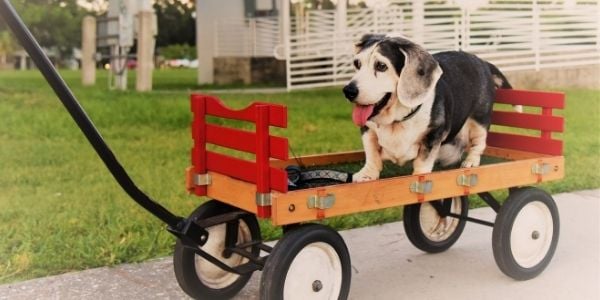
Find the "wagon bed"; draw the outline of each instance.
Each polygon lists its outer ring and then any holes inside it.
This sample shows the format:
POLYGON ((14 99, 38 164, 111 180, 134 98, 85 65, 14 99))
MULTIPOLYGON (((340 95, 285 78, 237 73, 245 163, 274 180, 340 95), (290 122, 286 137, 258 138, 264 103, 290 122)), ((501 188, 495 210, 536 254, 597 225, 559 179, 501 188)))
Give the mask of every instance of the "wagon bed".
POLYGON ((487 149, 483 155, 500 158, 506 161, 470 168, 462 168, 417 175, 400 176, 359 183, 349 183, 291 191, 287 191, 287 175, 284 169, 300 160, 306 166, 320 166, 342 163, 358 162, 364 160, 364 153, 360 151, 315 155, 289 159, 287 138, 269 135, 269 126, 287 127, 286 108, 277 104, 255 103, 245 109, 237 111, 226 108, 218 98, 204 95, 191 95, 194 118, 192 125, 194 144, 192 151, 193 166, 187 170, 187 189, 197 195, 209 197, 253 213, 262 218, 269 218, 274 225, 286 225, 348 214, 473 194, 540 183, 564 178, 563 142, 552 137, 552 133, 564 132, 564 121, 562 117, 554 115, 553 109, 564 109, 564 93, 517 90, 498 90, 495 103, 500 104, 517 105, 536 108, 539 112, 520 113, 504 110, 495 110, 492 119, 492 131, 488 134, 487 149), (207 124, 205 116, 209 116, 248 121, 256 123, 256 133, 207 124), (256 161, 252 162, 206 150, 206 143, 256 154, 256 161), (538 136, 506 132, 508 127, 538 131, 538 136))

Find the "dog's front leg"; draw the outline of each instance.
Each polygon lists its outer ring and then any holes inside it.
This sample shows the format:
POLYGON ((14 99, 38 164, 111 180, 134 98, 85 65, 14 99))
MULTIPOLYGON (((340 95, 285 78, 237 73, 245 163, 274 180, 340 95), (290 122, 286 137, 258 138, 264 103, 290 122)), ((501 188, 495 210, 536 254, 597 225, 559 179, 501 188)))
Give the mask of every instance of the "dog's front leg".
POLYGON ((425 145, 421 145, 417 156, 413 162, 413 174, 419 174, 430 173, 433 169, 436 160, 438 156, 441 145, 440 144, 436 144, 431 146, 425 145))
POLYGON ((478 122, 470 121, 469 130, 470 148, 467 156, 463 162, 462 162, 461 166, 467 168, 474 167, 478 167, 480 164, 480 159, 486 147, 487 133, 486 128, 477 123, 478 122))
POLYGON ((378 142, 377 136, 374 130, 368 128, 362 135, 363 148, 364 147, 366 163, 361 170, 353 175, 353 182, 362 182, 367 181, 374 180, 378 179, 383 166, 381 155, 381 148, 378 142))

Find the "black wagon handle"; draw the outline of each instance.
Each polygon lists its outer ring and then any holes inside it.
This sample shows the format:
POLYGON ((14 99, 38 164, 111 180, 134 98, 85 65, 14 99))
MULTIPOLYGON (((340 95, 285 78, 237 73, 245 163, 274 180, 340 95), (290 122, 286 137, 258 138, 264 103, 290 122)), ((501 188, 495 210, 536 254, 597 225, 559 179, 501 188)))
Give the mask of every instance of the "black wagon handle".
POLYGON ((20 43, 34 62, 73 119, 117 182, 132 199, 149 212, 167 224, 168 224, 171 230, 176 229, 181 226, 181 221, 184 219, 175 215, 153 200, 137 187, 104 140, 99 132, 71 91, 52 64, 49 59, 8 0, 0 0, 0 14, 20 43))

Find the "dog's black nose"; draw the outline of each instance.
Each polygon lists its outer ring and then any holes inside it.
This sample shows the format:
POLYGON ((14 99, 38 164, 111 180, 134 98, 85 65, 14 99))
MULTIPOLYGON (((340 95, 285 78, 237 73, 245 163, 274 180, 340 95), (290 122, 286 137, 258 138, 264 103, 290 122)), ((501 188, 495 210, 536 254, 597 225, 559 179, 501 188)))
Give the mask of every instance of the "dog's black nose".
POLYGON ((343 92, 346 98, 350 101, 354 101, 358 95, 359 91, 354 81, 351 82, 343 88, 343 92))

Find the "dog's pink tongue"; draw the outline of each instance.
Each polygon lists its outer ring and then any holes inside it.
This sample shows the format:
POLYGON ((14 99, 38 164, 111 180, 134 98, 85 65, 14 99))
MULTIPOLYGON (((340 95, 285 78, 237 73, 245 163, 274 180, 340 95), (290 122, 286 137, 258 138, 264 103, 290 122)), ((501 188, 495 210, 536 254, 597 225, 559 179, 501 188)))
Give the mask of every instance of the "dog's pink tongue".
POLYGON ((356 125, 361 126, 361 127, 365 125, 369 117, 372 113, 374 108, 374 105, 369 105, 365 106, 361 105, 355 105, 352 114, 353 121, 356 125))

